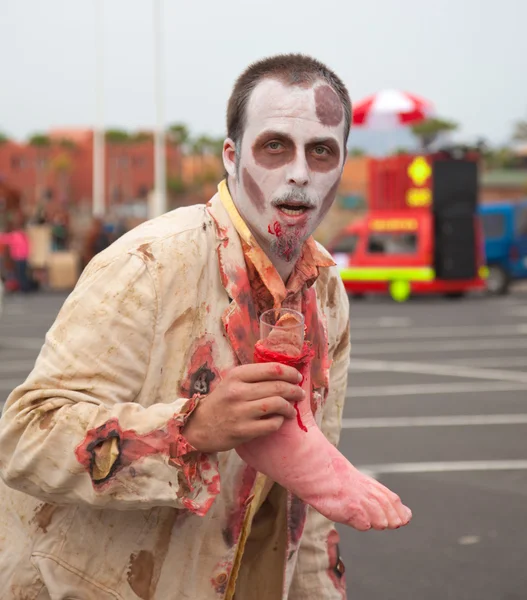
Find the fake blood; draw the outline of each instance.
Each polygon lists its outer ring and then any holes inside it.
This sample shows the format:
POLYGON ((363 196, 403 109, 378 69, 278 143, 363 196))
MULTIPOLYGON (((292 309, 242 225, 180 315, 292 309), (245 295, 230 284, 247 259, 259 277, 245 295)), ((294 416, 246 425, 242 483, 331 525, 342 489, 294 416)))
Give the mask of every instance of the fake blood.
MULTIPOLYGON (((299 385, 302 385, 306 373, 309 371, 313 352, 308 344, 304 344, 302 351, 298 356, 291 356, 266 348, 262 343, 258 342, 255 347, 254 354, 254 359, 256 363, 261 363, 276 362, 285 365, 291 366, 297 369, 302 374, 302 380, 299 385)), ((298 402, 294 404, 297 417, 297 422, 301 430, 307 433, 308 430, 302 420, 298 406, 298 402)))
MULTIPOLYGON (((195 460, 183 460, 184 455, 189 456, 193 449, 186 441, 180 432, 182 418, 174 418, 169 420, 165 428, 155 430, 145 434, 139 434, 134 430, 123 430, 116 418, 112 418, 102 425, 88 431, 85 438, 74 451, 78 461, 91 476, 93 471, 95 456, 95 449, 105 442, 113 438, 118 439, 119 449, 119 455, 107 476, 102 480, 93 481, 93 485, 98 489, 109 484, 109 482, 118 471, 145 457, 158 454, 166 455, 168 459, 168 464, 182 470, 185 481, 180 484, 192 490, 192 482, 200 478, 206 486, 211 496, 203 505, 199 506, 192 500, 185 497, 181 498, 183 506, 201 517, 206 514, 213 502, 220 486, 219 474, 213 472, 205 475, 203 465, 204 455, 194 452, 195 460)), ((189 411, 193 408, 191 404, 189 411)))
POLYGON ((279 239, 282 235, 282 229, 280 223, 276 220, 272 225, 268 225, 268 231, 271 235, 275 235, 279 239))
POLYGON ((298 403, 295 403, 294 406, 297 416, 297 422, 301 430, 302 430, 305 432, 307 432, 308 431, 305 425, 303 424, 298 406, 298 403))

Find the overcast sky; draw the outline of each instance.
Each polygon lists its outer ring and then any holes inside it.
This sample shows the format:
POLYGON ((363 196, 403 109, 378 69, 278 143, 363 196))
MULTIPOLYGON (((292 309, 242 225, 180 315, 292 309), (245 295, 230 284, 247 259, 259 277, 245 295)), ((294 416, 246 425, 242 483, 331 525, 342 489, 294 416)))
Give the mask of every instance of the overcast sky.
MULTIPOLYGON (((185 121, 194 133, 223 134, 225 105, 234 79, 249 62, 269 54, 294 51, 308 53, 327 63, 345 80, 354 101, 383 88, 397 87, 432 99, 440 115, 461 123, 461 135, 467 139, 482 136, 497 144, 508 140, 514 121, 527 117, 527 0, 345 0, 164 0, 166 122, 185 121)), ((95 0, 0 0, 0 130, 17 138, 54 126, 90 126, 95 120, 95 0)), ((105 118, 107 126, 137 129, 154 125, 152 0, 104 0, 105 118)))

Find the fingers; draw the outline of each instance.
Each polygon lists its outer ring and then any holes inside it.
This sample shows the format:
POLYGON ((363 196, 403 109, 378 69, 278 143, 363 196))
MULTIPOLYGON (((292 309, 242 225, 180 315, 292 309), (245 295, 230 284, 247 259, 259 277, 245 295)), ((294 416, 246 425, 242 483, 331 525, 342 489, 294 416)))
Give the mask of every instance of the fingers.
POLYGON ((284 417, 280 415, 274 415, 267 418, 256 420, 252 422, 250 429, 250 439, 259 437, 273 433, 277 431, 282 425, 284 421, 284 417))
POLYGON ((250 404, 251 415, 257 418, 268 418, 275 415, 279 415, 285 418, 290 419, 295 418, 296 414, 295 409, 291 403, 282 397, 274 396, 255 401, 250 404))
POLYGON ((245 384, 246 390, 244 390, 244 398, 249 401, 264 399, 276 396, 281 397, 290 402, 298 402, 304 399, 305 393, 303 389, 297 385, 282 381, 267 381, 257 384, 245 384))
POLYGON ((302 379, 302 377, 297 369, 277 363, 256 363, 254 364, 242 365, 233 370, 233 376, 247 383, 254 383, 266 381, 274 381, 278 380, 287 382, 293 384, 298 384, 302 379))

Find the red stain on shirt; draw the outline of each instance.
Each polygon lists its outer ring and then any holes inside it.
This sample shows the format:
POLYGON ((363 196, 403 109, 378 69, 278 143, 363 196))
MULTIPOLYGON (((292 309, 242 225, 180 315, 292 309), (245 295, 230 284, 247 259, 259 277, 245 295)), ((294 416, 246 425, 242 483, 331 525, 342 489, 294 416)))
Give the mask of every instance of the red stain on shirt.
POLYGON ((169 464, 179 469, 183 475, 177 495, 182 498, 184 507, 201 516, 207 513, 216 496, 213 496, 202 505, 197 504, 188 496, 194 489, 196 480, 203 481, 212 495, 219 493, 220 483, 218 474, 213 474, 210 478, 203 462, 209 461, 207 455, 199 452, 187 442, 181 431, 185 416, 192 411, 195 405, 195 400, 191 399, 184 412, 169 420, 165 428, 154 430, 145 434, 139 434, 133 429, 123 430, 117 418, 110 419, 102 425, 88 431, 84 440, 75 449, 76 458, 91 476, 95 465, 95 451, 105 442, 113 438, 118 440, 119 454, 107 476, 102 480, 92 480, 94 487, 99 490, 109 485, 119 471, 146 457, 159 454, 167 456, 169 464))
POLYGON ((241 479, 236 488, 233 495, 235 503, 227 517, 226 525, 222 532, 224 541, 229 548, 236 544, 241 533, 245 514, 251 499, 251 494, 256 476, 256 471, 248 465, 243 472, 241 479))
POLYGON ((190 362, 185 375, 180 386, 180 396, 190 398, 196 394, 205 395, 210 393, 221 379, 219 372, 214 364, 213 351, 215 342, 210 338, 204 336, 195 342, 190 352, 190 362))
POLYGON ((340 537, 337 531, 334 529, 330 531, 327 540, 327 550, 329 561, 329 566, 327 570, 328 575, 336 589, 342 594, 342 599, 346 600, 346 586, 345 567, 339 555, 339 549, 338 545, 340 537))

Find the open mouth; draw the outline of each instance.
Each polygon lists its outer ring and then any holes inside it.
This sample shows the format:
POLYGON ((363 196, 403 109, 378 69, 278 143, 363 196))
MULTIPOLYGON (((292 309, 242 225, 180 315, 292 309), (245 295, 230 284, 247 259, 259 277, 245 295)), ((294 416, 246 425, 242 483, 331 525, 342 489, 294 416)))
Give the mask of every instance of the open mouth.
POLYGON ((277 206, 280 211, 287 215, 293 216, 297 216, 301 215, 310 210, 310 207, 304 205, 282 204, 277 206))

